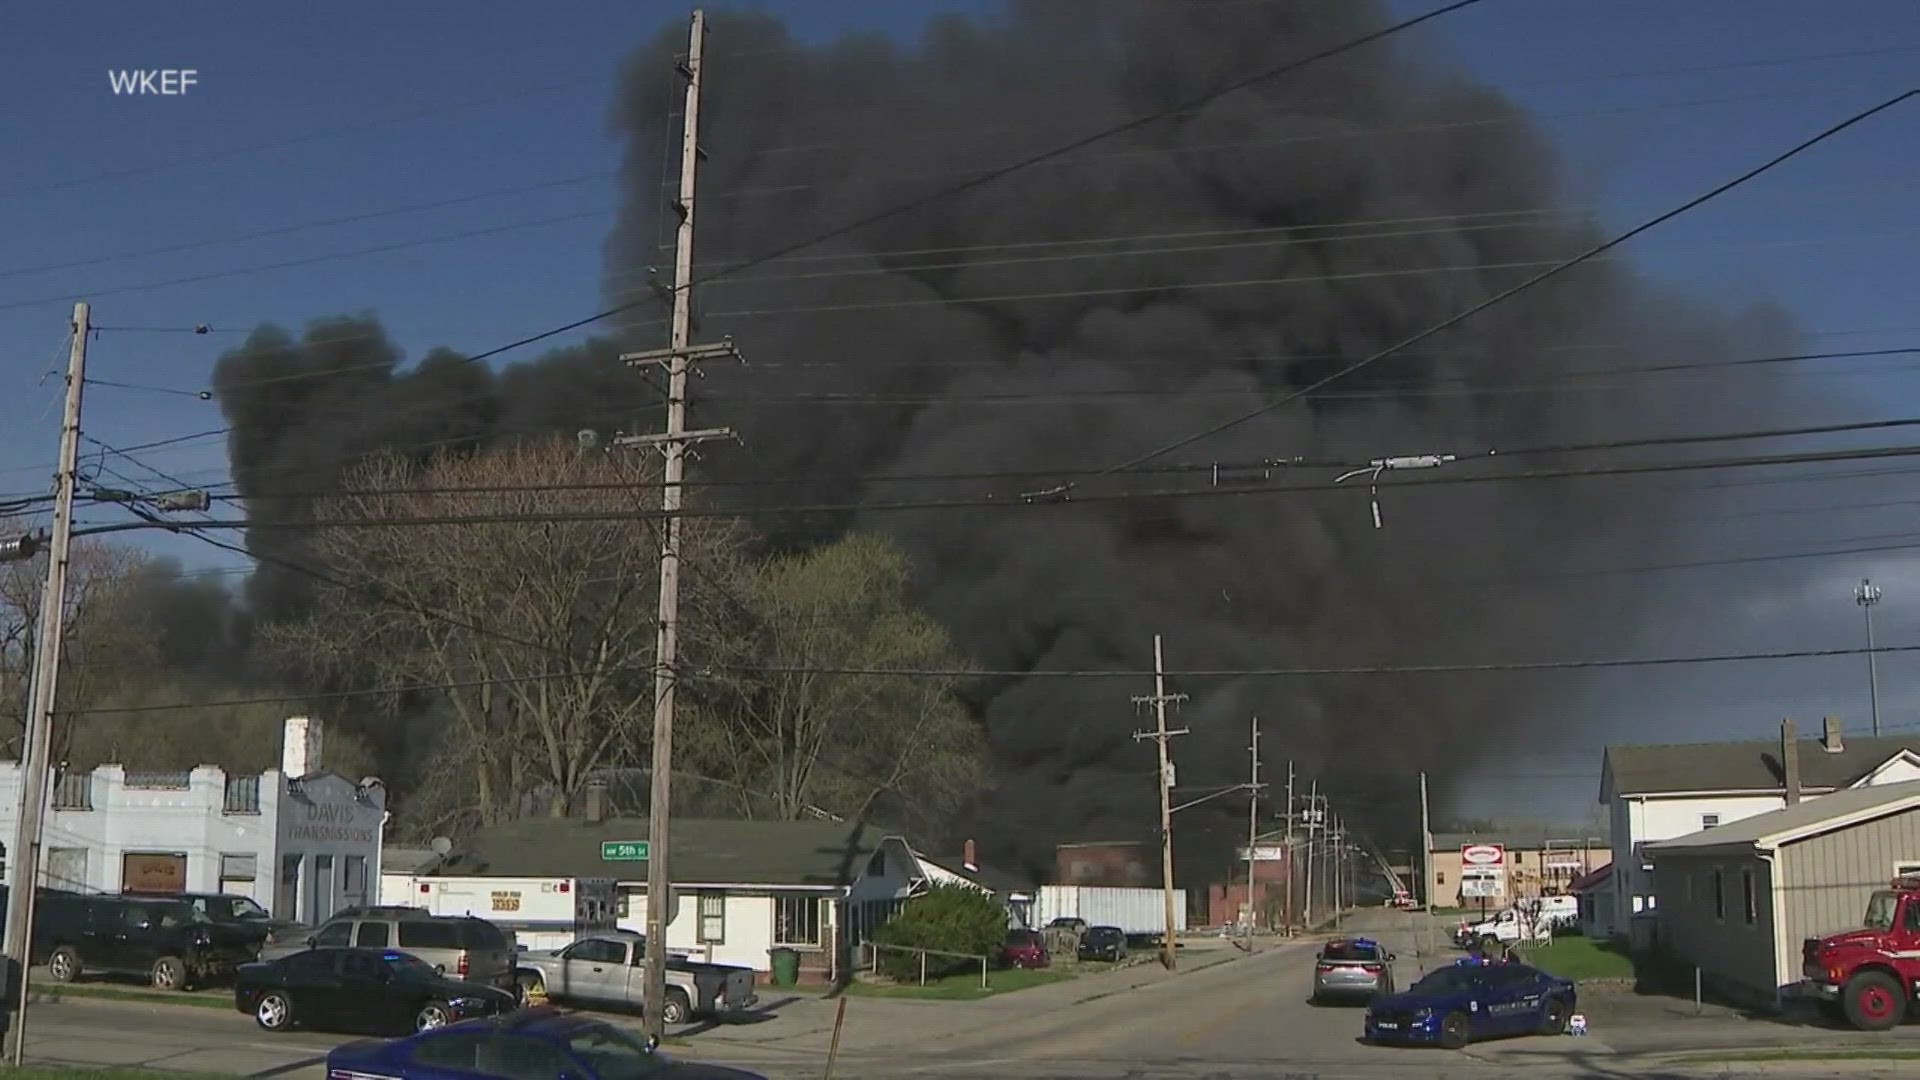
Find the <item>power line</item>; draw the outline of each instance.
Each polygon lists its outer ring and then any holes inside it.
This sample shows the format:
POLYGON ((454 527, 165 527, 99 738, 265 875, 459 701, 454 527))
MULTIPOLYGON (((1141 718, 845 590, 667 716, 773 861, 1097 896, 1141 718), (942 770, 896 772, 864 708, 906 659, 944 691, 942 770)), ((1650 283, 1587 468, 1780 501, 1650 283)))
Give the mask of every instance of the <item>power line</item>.
POLYGON ((1390 346, 1343 367, 1304 388, 1285 395, 1258 408, 1125 461, 1113 467, 1115 471, 1143 463, 1245 423, 1458 324, 1546 280, 1587 261, 1752 180, 1834 136, 1919 94, 1920 90, 1909 90, 1857 113, 1730 180, 1511 287, 1501 291, 1390 346))
MULTIPOLYGON (((1850 647, 1673 656, 1410 665, 1355 665, 1166 671, 1167 678, 1194 680, 1321 677, 1326 676, 1494 673, 1677 666, 1830 658, 1866 654, 1865 647, 1850 647)), ((873 668, 814 666, 716 665, 686 675, 697 678, 708 672, 835 675, 852 677, 1046 679, 1139 679, 1153 675, 1152 671, 1091 669, 1046 670, 942 668, 873 668)), ((232 706, 329 700, 545 681, 578 676, 577 671, 432 683, 420 682, 354 690, 341 690, 235 699, 219 703, 232 706)), ((61 710, 64 715, 158 712, 207 707, 203 702, 177 702, 134 706, 96 707, 61 710)), ((598 669, 603 674, 651 672, 652 664, 611 665, 598 669)), ((1873 651, 1879 654, 1920 652, 1920 645, 1878 645, 1873 651)))

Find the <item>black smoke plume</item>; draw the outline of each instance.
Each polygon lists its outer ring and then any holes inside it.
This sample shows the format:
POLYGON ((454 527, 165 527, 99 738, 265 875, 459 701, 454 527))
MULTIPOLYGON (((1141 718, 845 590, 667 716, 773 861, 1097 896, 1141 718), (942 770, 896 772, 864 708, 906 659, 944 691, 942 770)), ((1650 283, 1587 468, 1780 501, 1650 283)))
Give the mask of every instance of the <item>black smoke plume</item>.
MULTIPOLYGON (((732 272, 697 291, 700 339, 733 335, 749 363, 709 362, 693 393, 696 426, 733 425, 746 445, 708 447, 696 469, 707 479, 778 482, 725 489, 743 505, 1021 495, 1165 445, 1309 383, 1590 245, 1599 235, 1528 116, 1495 90, 1389 42, 1309 67, 782 259, 732 272), (1004 471, 1038 474, 1000 481, 902 482, 872 477, 1004 471)), ((925 601, 984 668, 1016 672, 1149 668, 1153 635, 1164 635, 1169 667, 1225 669, 1422 663, 1616 654, 1648 611, 1610 579, 1552 580, 1567 567, 1642 559, 1672 546, 1675 482, 1586 480, 1382 489, 1383 529, 1374 529, 1365 490, 968 511, 865 512, 765 519, 773 543, 804 546, 854 525, 891 531, 915 556, 925 601)), ((1384 25, 1380 5, 1352 0, 1185 4, 1040 0, 987 20, 940 18, 906 46, 866 37, 811 47, 768 16, 722 14, 712 20, 703 111, 697 268, 703 278, 761 253, 1384 25)), ((1567 393, 1578 372, 1755 355, 1793 346, 1777 315, 1719 313, 1601 260, 1316 395, 1157 460, 1156 465, 1291 459, 1345 461, 1746 427, 1775 410, 1771 387, 1752 379, 1602 379, 1567 393)), ((254 516, 292 514, 356 455, 384 446, 479 445, 528 433, 657 425, 657 395, 598 343, 495 373, 438 353, 410 370, 370 317, 317 324, 301 342, 266 329, 220 363, 217 387, 233 424, 233 472, 254 516)), ((1181 797, 1242 780, 1249 715, 1263 718, 1268 776, 1290 756, 1358 817, 1405 820, 1417 768, 1445 783, 1481 747, 1521 732, 1550 739, 1567 678, 1508 674, 1175 681, 1181 797)), ((998 762, 996 784, 956 828, 1041 866, 1055 841, 1137 836, 1154 828, 1151 750, 1131 735, 1149 721, 1128 699, 1152 691, 1151 680, 1013 676, 984 681, 973 700, 998 762)), ((628 203, 606 249, 610 297, 624 303, 670 279, 683 24, 675 23, 634 55, 613 115, 627 147, 628 203)), ((261 618, 299 610, 303 580, 264 565, 248 595, 261 618)), ((1212 483, 1205 471, 1085 481, 1076 495, 1212 483)), ((640 308, 620 330, 621 347, 659 345, 662 309, 640 308)), ((1215 837, 1182 853, 1216 862, 1245 811, 1223 798, 1215 837)), ((1220 476, 1324 484, 1337 470, 1278 467, 1220 476)), ((263 530, 247 540, 256 553, 297 558, 300 536, 263 530)), ((1528 466, 1593 462, 1542 455, 1528 466)))

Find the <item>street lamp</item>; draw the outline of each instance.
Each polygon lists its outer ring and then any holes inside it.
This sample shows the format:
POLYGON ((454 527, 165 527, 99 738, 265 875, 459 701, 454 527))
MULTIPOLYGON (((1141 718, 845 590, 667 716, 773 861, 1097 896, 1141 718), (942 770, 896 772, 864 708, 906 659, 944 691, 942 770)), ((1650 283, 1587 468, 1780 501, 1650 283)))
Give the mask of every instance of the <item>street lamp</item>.
POLYGON ((1881 600, 1883 594, 1880 588, 1871 584, 1870 579, 1863 579, 1854 592, 1855 601, 1861 606, 1865 615, 1873 735, 1878 738, 1881 734, 1877 687, 1877 669, 1872 616, 1872 607, 1881 600))

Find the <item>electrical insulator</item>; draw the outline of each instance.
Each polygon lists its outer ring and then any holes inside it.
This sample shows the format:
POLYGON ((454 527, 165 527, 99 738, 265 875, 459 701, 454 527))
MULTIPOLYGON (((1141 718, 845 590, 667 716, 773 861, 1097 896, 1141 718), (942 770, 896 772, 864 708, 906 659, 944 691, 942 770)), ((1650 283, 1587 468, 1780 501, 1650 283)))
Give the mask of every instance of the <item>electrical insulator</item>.
POLYGON ((25 534, 17 537, 0 540, 0 562, 21 561, 33 558, 40 549, 40 539, 32 534, 25 534))

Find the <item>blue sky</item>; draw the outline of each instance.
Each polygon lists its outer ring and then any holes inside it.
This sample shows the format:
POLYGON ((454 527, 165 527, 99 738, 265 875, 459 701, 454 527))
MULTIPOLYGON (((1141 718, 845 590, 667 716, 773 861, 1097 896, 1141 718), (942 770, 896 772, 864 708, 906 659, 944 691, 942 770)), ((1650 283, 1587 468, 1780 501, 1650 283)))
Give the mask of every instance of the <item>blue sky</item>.
MULTIPOLYGON (((219 349, 264 320, 297 327, 316 315, 375 311, 413 357, 438 344, 475 352, 597 309, 603 241, 615 211, 619 147, 608 133, 607 106, 622 57, 689 7, 653 2, 390 4, 344 0, 327 5, 14 2, 0 44, 0 144, 8 148, 0 179, 0 401, 0 494, 41 489, 52 467, 62 337, 73 298, 89 297, 102 331, 90 360, 94 377, 187 392, 91 389, 87 430, 117 446, 152 442, 223 426, 216 404, 196 400, 219 349), (105 72, 120 67, 197 69, 198 84, 182 97, 115 97, 105 72), (405 207, 459 198, 462 204, 411 213, 405 207)), ((1530 107, 1565 155, 1576 192, 1615 224, 1644 218, 1752 165, 1845 115, 1912 85, 1920 56, 1920 6, 1909 0, 1494 0, 1409 34, 1407 44, 1498 84, 1530 107)), ((1820 349, 1919 344, 1920 213, 1909 197, 1920 158, 1920 103, 1909 103, 1740 192, 1634 244, 1643 269, 1724 304, 1784 303, 1820 349)), ((1887 583, 1879 616, 1883 642, 1920 641, 1920 561, 1881 558, 1804 564, 1789 580, 1717 571, 1647 585, 1725 604, 1725 627, 1653 628, 1621 651, 1696 653, 1856 644, 1860 618, 1846 591, 1863 573, 1887 583)), ((1675 738, 1764 733, 1783 714, 1841 713, 1856 730, 1866 721, 1865 672, 1851 659, 1813 665, 1605 676, 1585 686, 1614 712, 1645 713, 1645 728, 1675 738)), ((993 4, 892 0, 743 3, 780 14, 807 40, 856 31, 910 37, 935 10, 991 11, 993 4)), ((1822 365, 1805 376, 1839 403, 1808 424, 1906 414, 1916 384, 1912 360, 1822 365)), ((1528 798, 1592 778, 1598 734, 1571 730, 1564 752, 1533 763, 1528 798)), ((194 483, 222 478, 223 444, 202 439, 141 454, 152 465, 194 483)), ((1920 666, 1894 656, 1880 665, 1888 721, 1915 725, 1920 666)), ((1904 526, 1909 507, 1835 517, 1835 535, 1884 533, 1904 526)), ((175 538, 155 545, 204 569, 235 565, 236 557, 175 538)), ((1780 484, 1776 500, 1788 508, 1840 501, 1831 485, 1780 484)), ((1892 500, 1912 481, 1897 475, 1864 488, 1892 500)), ((1741 550, 1738 530, 1706 522, 1722 550, 1741 550)), ((1433 5, 1395 0, 1405 14, 1433 5)))

